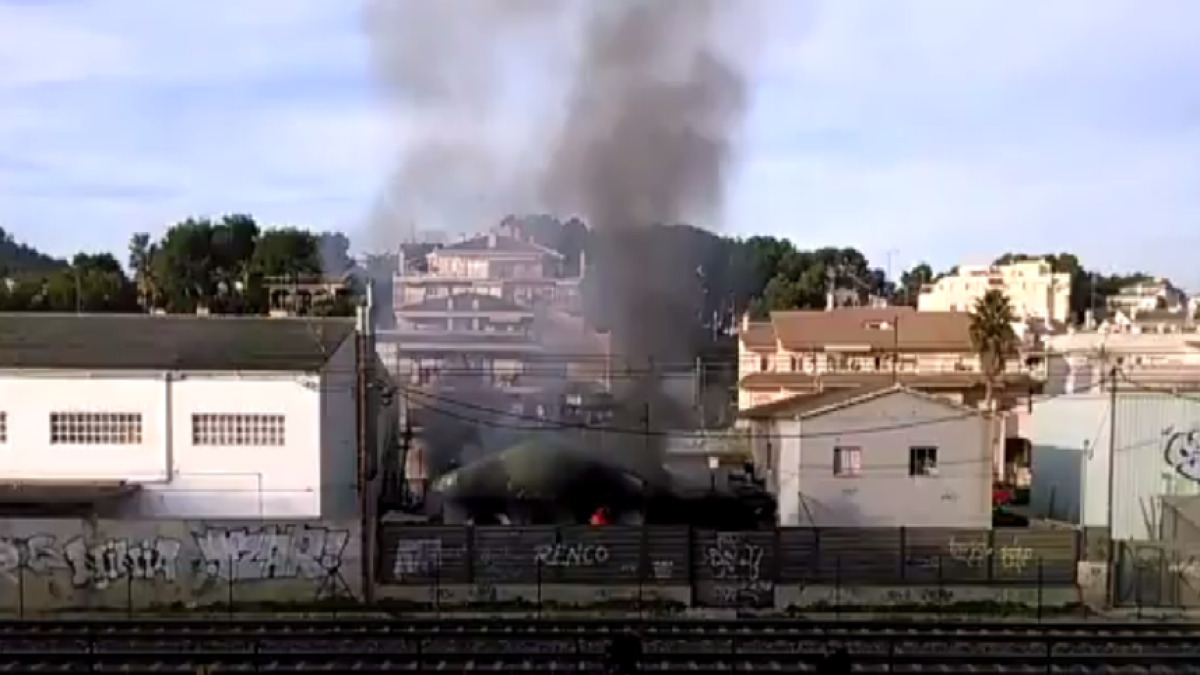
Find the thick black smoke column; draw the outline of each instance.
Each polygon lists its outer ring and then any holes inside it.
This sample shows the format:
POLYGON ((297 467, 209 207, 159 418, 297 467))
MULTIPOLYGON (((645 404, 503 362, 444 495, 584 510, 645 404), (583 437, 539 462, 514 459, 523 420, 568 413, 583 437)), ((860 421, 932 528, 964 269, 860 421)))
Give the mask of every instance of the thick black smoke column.
MULTIPOLYGON (((755 28, 766 23, 762 11, 770 0, 369 0, 367 18, 376 66, 405 134, 385 201, 397 206, 376 219, 376 231, 403 231, 419 213, 434 213, 440 222, 460 222, 452 231, 476 230, 481 223, 462 221, 464 215, 494 208, 491 218, 548 208, 559 215, 581 215, 592 231, 589 259, 595 263, 596 294, 618 357, 634 370, 689 358, 695 351, 694 327, 702 298, 694 268, 650 226, 686 222, 712 228, 720 227, 727 186, 747 106, 752 64, 764 40, 755 28), (513 96, 520 99, 520 116, 541 134, 512 144, 505 123, 513 96), (525 93, 531 73, 542 75, 535 93, 525 93)), ((655 382, 641 382, 631 406, 635 411, 654 403, 655 382)), ((658 443, 632 442, 644 461, 658 443)))
POLYGON ((622 0, 595 4, 586 22, 566 115, 555 139, 540 188, 546 202, 583 215, 593 230, 594 253, 599 267, 599 301, 614 336, 614 348, 635 368, 687 358, 694 346, 687 328, 694 325, 702 299, 694 270, 648 226, 689 222, 717 227, 747 99, 747 65, 738 59, 751 51, 736 39, 736 31, 755 10, 756 2, 708 0, 622 0))

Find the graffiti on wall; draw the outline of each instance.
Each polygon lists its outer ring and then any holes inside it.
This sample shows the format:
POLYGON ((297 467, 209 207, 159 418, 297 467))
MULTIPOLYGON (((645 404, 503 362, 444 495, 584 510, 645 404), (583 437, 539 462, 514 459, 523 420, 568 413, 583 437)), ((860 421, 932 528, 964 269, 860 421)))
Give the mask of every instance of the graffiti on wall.
POLYGON ((1190 480, 1200 482, 1200 429, 1194 429, 1187 431, 1175 431, 1168 428, 1164 452, 1166 463, 1170 466, 1181 476, 1190 480))
POLYGON ((194 534, 208 576, 226 581, 250 581, 288 579, 321 580, 338 574, 349 539, 349 531, 316 526, 299 525, 273 526, 257 527, 205 528, 194 534))
POLYGON ((607 547, 602 545, 577 542, 571 543, 557 543, 538 545, 535 550, 534 557, 535 564, 545 567, 592 567, 605 565, 611 557, 607 547))
POLYGON ((70 576, 72 585, 78 588, 95 588, 101 590, 121 579, 174 581, 177 576, 177 563, 182 545, 177 539, 157 538, 146 540, 116 539, 89 542, 82 537, 74 537, 61 544, 54 535, 40 534, 25 538, 0 538, 0 579, 17 584, 20 575, 26 573, 36 576, 45 576, 62 573, 70 576))
POLYGON ((349 537, 349 531, 311 526, 266 526, 234 528, 206 527, 192 532, 197 551, 184 554, 184 542, 170 537, 136 538, 75 536, 63 539, 51 534, 0 538, 0 582, 18 584, 27 576, 36 577, 66 576, 74 588, 103 590, 116 583, 149 582, 177 583, 186 575, 193 583, 221 580, 232 582, 286 579, 325 581, 341 578, 339 572, 349 537), (185 557, 191 567, 182 567, 185 557))
POLYGON ((759 604, 771 599, 773 592, 773 585, 763 571, 764 548, 738 533, 717 533, 715 542, 704 550, 704 559, 716 583, 713 592, 718 603, 730 605, 759 604))

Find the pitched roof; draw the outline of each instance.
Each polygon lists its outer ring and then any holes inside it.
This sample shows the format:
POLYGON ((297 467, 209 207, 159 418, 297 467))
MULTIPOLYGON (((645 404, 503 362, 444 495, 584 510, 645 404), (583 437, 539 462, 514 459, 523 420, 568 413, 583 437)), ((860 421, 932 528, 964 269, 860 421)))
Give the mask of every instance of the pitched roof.
POLYGON ((969 329, 970 314, 958 312, 919 312, 910 307, 888 307, 884 308, 848 308, 829 311, 796 311, 772 312, 771 318, 775 334, 784 349, 793 351, 816 350, 839 346, 853 346, 885 351, 931 351, 964 352, 972 351, 969 329))
POLYGON ((81 369, 251 371, 318 371, 345 340, 356 332, 353 319, 331 319, 119 314, 73 315, 21 313, 15 314, 0 313, 0 369, 81 369))
POLYGON ((469 312, 518 312, 531 314, 532 310, 492 295, 477 293, 461 293, 443 297, 430 298, 418 303, 414 303, 398 308, 397 313, 414 312, 447 312, 452 311, 469 312))
POLYGON ((771 322, 751 322, 744 331, 739 332, 739 339, 746 350, 751 351, 761 351, 774 352, 776 348, 775 330, 771 322))
MULTIPOLYGON (((872 386, 884 383, 899 383, 918 390, 947 389, 966 389, 985 386, 982 374, 969 372, 907 373, 867 372, 841 372, 816 375, 797 372, 760 372, 750 374, 742 378, 738 387, 751 390, 808 389, 818 390, 822 389, 872 386)), ((1034 380, 1030 375, 1023 373, 1006 373, 1000 376, 997 386, 1010 387, 1033 386, 1034 380)))
POLYGON ((738 416, 745 418, 753 418, 774 417, 784 413, 795 415, 801 415, 808 411, 859 398, 869 393, 883 389, 890 389, 892 384, 880 384, 861 387, 833 389, 810 393, 794 394, 776 401, 756 406, 739 411, 738 416))
POLYGON ((526 253, 552 256, 558 258, 564 257, 559 253, 535 243, 497 234, 487 234, 451 244, 434 251, 431 255, 440 255, 446 252, 456 254, 481 254, 489 252, 526 253))
POLYGON ((982 414, 980 411, 900 384, 889 384, 830 391, 807 395, 801 394, 743 411, 739 414, 744 417, 769 417, 783 415, 798 417, 811 417, 838 409, 847 407, 895 393, 900 393, 925 400, 959 412, 971 414, 982 414))

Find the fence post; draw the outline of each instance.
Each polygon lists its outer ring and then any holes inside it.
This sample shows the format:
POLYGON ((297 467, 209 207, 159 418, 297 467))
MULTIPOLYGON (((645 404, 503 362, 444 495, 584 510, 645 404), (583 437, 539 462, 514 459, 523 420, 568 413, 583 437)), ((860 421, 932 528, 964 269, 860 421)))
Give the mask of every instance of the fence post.
MULTIPOLYGON (((465 531, 465 540, 464 544, 466 556, 465 565, 466 578, 465 582, 470 585, 475 583, 475 550, 476 546, 475 537, 475 527, 473 523, 467 525, 465 531)), ((438 566, 442 563, 439 559, 438 566)))
POLYGON ((540 620, 542 613, 543 594, 542 581, 542 560, 540 556, 535 559, 536 573, 536 613, 539 620, 540 620))
POLYGON ((907 550, 907 528, 902 526, 899 530, 899 578, 902 582, 906 580, 907 576, 907 563, 908 559, 907 550))
POLYGON ((995 575, 994 554, 996 542, 996 535, 995 530, 988 530, 986 536, 986 544, 985 549, 987 581, 989 584, 995 582, 995 575))
POLYGON ((1040 623, 1043 617, 1044 579, 1044 574, 1043 557, 1039 555, 1037 562, 1037 621, 1040 623))
POLYGON ((436 617, 440 619, 441 605, 441 582, 442 566, 439 564, 434 566, 433 603, 436 617))
POLYGON ((125 561, 126 573, 126 591, 127 611, 126 609, 127 618, 132 619, 134 611, 133 610, 133 571, 131 562, 127 560, 125 561))
POLYGON ((650 563, 648 550, 649 542, 648 526, 644 522, 641 524, 637 571, 637 609, 640 620, 644 620, 644 585, 650 563))
POLYGON ((18 564, 18 618, 23 619, 25 615, 25 595, 24 591, 25 573, 25 566, 22 564, 18 564))
POLYGON ((839 554, 835 559, 834 582, 835 580, 835 596, 834 600, 835 610, 835 616, 840 619, 841 615, 841 557, 839 554))
POLYGON ((227 588, 227 615, 229 619, 233 619, 234 609, 234 601, 235 565, 235 557, 231 554, 228 561, 227 588))

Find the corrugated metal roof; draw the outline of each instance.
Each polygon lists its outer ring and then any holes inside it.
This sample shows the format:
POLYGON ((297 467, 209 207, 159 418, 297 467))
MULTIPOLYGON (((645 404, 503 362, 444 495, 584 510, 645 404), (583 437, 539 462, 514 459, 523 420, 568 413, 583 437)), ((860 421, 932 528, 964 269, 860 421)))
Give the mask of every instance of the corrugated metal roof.
POLYGON ((0 315, 0 368, 13 369, 275 371, 319 371, 342 343, 356 331, 353 319, 272 318, 181 315, 122 315, 118 314, 72 315, 20 313, 0 315))

